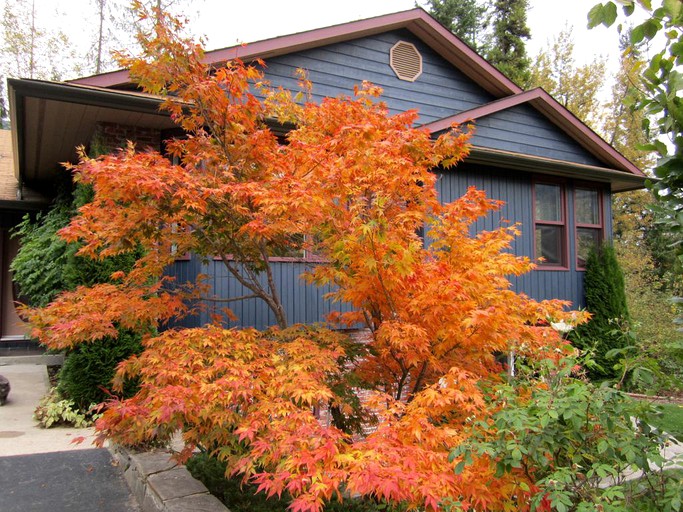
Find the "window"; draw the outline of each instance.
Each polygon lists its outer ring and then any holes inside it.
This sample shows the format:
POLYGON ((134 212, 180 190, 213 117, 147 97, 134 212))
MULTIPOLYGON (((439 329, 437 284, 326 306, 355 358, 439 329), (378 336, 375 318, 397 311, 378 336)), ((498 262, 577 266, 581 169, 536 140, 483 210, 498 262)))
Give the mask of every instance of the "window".
POLYGON ((535 195, 534 216, 535 238, 535 259, 543 258, 539 263, 540 267, 566 268, 566 230, 565 207, 565 194, 563 185, 556 183, 536 183, 534 189, 535 195))
POLYGON ((600 190, 593 188, 576 187, 575 192, 574 205, 576 232, 576 262, 577 268, 584 268, 586 260, 591 249, 599 244, 603 237, 602 206, 601 208, 602 199, 600 190))

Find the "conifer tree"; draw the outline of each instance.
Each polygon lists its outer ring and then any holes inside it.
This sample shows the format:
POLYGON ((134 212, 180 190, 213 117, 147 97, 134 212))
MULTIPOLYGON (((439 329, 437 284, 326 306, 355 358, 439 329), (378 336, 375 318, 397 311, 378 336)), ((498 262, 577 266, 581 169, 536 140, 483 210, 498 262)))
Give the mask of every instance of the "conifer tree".
POLYGON ((525 41, 531 38, 531 33, 527 23, 528 0, 494 0, 492 11, 492 30, 490 48, 485 57, 502 72, 519 85, 524 88, 530 79, 530 60, 526 52, 525 41))
POLYGON ((430 14, 448 29, 474 49, 480 51, 483 46, 484 31, 487 25, 487 5, 482 5, 476 0, 428 0, 426 6, 430 14))
POLYGON ((611 378, 617 376, 613 367, 617 360, 607 356, 610 350, 624 348, 625 344, 625 333, 628 328, 629 316, 626 299, 623 273, 618 262, 614 248, 607 244, 591 251, 587 259, 584 281, 586 308, 592 315, 591 321, 578 327, 572 334, 572 342, 579 348, 592 351, 594 361, 598 364, 587 369, 593 378, 611 378))

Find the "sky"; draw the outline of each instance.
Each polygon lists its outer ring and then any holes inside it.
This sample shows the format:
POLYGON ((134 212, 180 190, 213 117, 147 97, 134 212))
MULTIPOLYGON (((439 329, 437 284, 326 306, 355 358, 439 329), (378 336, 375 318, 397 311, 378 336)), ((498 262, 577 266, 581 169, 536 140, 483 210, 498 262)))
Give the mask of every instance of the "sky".
MULTIPOLYGON (((232 0, 201 0, 204 7, 196 19, 207 38, 207 48, 218 48, 273 37, 413 8, 416 0, 261 0, 248 2, 232 0)), ((530 0, 530 8, 528 12, 528 22, 533 38, 526 44, 529 54, 534 55, 550 41, 566 25, 573 26, 578 63, 591 62, 596 55, 605 55, 611 60, 618 60, 618 38, 615 30, 599 27, 590 31, 586 29, 586 19, 588 11, 599 0, 574 0, 570 3, 553 0, 530 0)))
MULTIPOLYGON (((185 5, 181 8, 192 21, 193 33, 205 36, 205 48, 213 49, 245 43, 414 8, 416 0, 192 0, 176 0, 176 5, 185 5)), ((589 10, 599 0, 574 0, 570 3, 557 0, 529 0, 530 8, 528 12, 528 23, 533 38, 527 42, 527 51, 532 56, 549 43, 553 37, 566 26, 574 27, 574 32, 577 64, 589 63, 598 55, 604 55, 612 65, 610 69, 616 69, 618 62, 618 37, 615 28, 608 29, 601 27, 591 30, 586 30, 586 17, 589 10)), ((39 20, 45 23, 55 23, 77 43, 87 44, 85 34, 92 34, 94 19, 85 14, 94 10, 92 0, 34 0, 38 10, 39 20), (55 11, 63 16, 55 16, 55 11)), ((7 0, 11 6, 13 0, 7 0)))

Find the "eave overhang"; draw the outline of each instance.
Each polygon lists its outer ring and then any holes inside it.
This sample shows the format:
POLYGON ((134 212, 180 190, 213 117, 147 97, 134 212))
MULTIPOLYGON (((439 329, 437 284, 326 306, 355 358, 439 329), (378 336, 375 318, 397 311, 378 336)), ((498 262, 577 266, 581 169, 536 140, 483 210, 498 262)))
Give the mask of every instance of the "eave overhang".
POLYGON ((643 189, 646 181, 651 178, 638 176, 613 169, 587 165, 499 150, 474 146, 465 160, 468 163, 494 166, 499 168, 538 174, 559 176, 584 181, 609 183, 611 192, 622 192, 643 189))
POLYGON ((163 98, 136 92, 112 90, 80 85, 23 79, 8 79, 8 87, 12 132, 12 144, 14 155, 14 173, 20 187, 28 185, 40 189, 51 182, 59 172, 63 172, 62 162, 77 162, 77 147, 89 143, 98 123, 105 122, 152 128, 162 130, 176 127, 168 115, 159 111, 163 98))

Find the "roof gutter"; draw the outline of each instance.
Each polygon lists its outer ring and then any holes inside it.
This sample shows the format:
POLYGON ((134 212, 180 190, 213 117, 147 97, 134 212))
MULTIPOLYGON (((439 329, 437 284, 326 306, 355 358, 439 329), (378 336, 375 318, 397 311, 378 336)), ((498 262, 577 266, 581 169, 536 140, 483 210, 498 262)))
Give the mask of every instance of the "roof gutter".
POLYGON ((574 163, 541 157, 533 156, 481 147, 472 147, 465 161, 469 163, 492 164, 502 168, 508 168, 533 173, 543 172, 541 173, 592 181, 599 181, 607 183, 621 182, 618 187, 611 189, 615 192, 621 192, 644 189, 647 181, 653 181, 657 179, 642 176, 638 176, 622 171, 584 164, 574 163))

